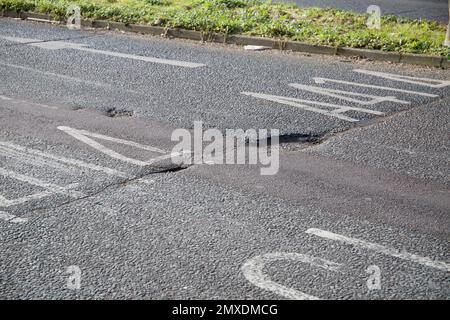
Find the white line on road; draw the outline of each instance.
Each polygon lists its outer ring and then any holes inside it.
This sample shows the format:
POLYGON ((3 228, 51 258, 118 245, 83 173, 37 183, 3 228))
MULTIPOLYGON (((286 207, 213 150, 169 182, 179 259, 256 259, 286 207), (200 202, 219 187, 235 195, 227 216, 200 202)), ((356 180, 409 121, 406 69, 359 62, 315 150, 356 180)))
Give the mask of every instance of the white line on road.
POLYGON ((392 96, 376 96, 367 94, 363 94, 354 92, 338 90, 306 85, 296 83, 292 83, 289 86, 302 90, 324 95, 335 98, 363 105, 372 105, 383 102, 393 102, 403 104, 410 104, 410 102, 408 101, 398 99, 392 96), (362 100, 351 98, 352 97, 357 97, 368 98, 371 100, 362 100))
POLYGON ((394 248, 388 247, 381 245, 354 238, 347 237, 342 235, 319 229, 311 228, 306 231, 306 233, 315 235, 320 237, 342 242, 350 244, 359 247, 368 249, 376 252, 417 263, 425 266, 442 270, 449 272, 450 270, 450 264, 440 261, 436 261, 429 258, 420 256, 403 251, 400 251, 394 248))
POLYGON ((380 86, 358 83, 345 81, 326 78, 318 77, 314 77, 313 80, 318 84, 324 84, 327 82, 337 83, 342 84, 362 87, 367 88, 383 90, 390 91, 399 92, 408 94, 412 94, 422 96, 434 98, 438 98, 440 96, 438 95, 428 93, 413 91, 406 90, 389 87, 380 86))
POLYGON ((1 39, 5 39, 5 40, 18 43, 27 44, 38 42, 42 42, 46 40, 35 39, 31 38, 11 37, 7 36, 0 36, 1 39))
POLYGON ((175 153, 167 154, 167 151, 154 147, 122 139, 115 138, 83 130, 74 129, 69 127, 59 126, 58 129, 68 134, 95 149, 115 159, 125 162, 140 166, 147 166, 157 162, 175 157, 181 156, 183 154, 175 153), (127 157, 106 147, 98 142, 88 137, 91 137, 99 139, 133 147, 143 150, 155 152, 163 154, 163 155, 144 161, 127 157))
POLYGON ((254 257, 244 263, 241 269, 246 279, 257 287, 267 290, 289 299, 300 300, 318 300, 319 298, 282 285, 270 279, 270 277, 263 272, 265 265, 269 263, 284 260, 304 263, 330 271, 338 271, 342 265, 337 263, 323 259, 299 253, 290 253, 274 252, 254 257))
POLYGON ((50 159, 73 166, 89 169, 95 171, 102 172, 106 174, 123 178, 130 178, 128 175, 122 172, 115 169, 110 168, 89 163, 80 160, 68 158, 47 153, 34 149, 25 147, 8 142, 0 141, 0 145, 13 150, 45 158, 50 159))
POLYGON ((83 193, 76 191, 71 190, 69 187, 63 187, 50 183, 45 182, 36 178, 25 175, 12 171, 10 171, 0 167, 0 175, 20 181, 33 185, 43 188, 55 194, 61 194, 76 198, 82 197, 86 196, 83 193))
MULTIPOLYGON (((65 171, 65 167, 61 167, 60 163, 67 166, 67 169, 71 169, 75 167, 88 169, 94 171, 101 172, 108 175, 126 179, 133 179, 134 177, 115 169, 89 163, 80 160, 58 156, 40 151, 35 149, 25 147, 8 142, 4 142, 0 141, 0 151, 2 155, 14 157, 20 161, 26 161, 31 164, 37 165, 41 165, 45 164, 51 167, 65 171), (27 154, 27 157, 23 156, 27 154)), ((149 180, 145 178, 139 178, 134 181, 138 183, 149 184, 153 184, 154 180, 149 180)))
POLYGON ((106 55, 116 57, 125 58, 144 61, 147 62, 163 64, 171 65, 175 66, 191 68, 204 67, 206 64, 195 63, 176 60, 171 60, 159 58, 149 57, 122 53, 107 51, 88 48, 83 47, 83 48, 78 49, 88 52, 106 55))
POLYGON ((164 154, 168 152, 159 148, 154 147, 146 145, 127 140, 112 137, 96 133, 91 132, 84 130, 76 129, 64 126, 59 126, 58 129, 71 135, 89 136, 95 138, 107 141, 125 145, 148 151, 150 151, 164 154))
POLYGON ((106 55, 116 57, 129 59, 142 61, 146 62, 170 65, 182 67, 193 68, 202 67, 206 66, 205 64, 189 62, 184 61, 151 57, 109 51, 103 50, 94 49, 87 47, 87 45, 78 43, 59 41, 45 41, 38 39, 20 38, 14 37, 2 36, 0 37, 9 41, 20 43, 37 47, 44 49, 54 50, 67 49, 73 49, 92 53, 106 55))
POLYGON ((344 106, 333 104, 315 101, 306 100, 288 97, 279 96, 263 94, 259 93, 247 92, 241 92, 242 94, 283 104, 291 106, 313 112, 333 117, 350 122, 358 122, 359 120, 340 114, 340 113, 352 110, 365 113, 379 115, 384 115, 384 113, 378 111, 362 108, 344 106), (306 104, 311 104, 316 105, 333 108, 336 110, 330 111, 314 107, 306 104))
POLYGON ((33 102, 25 101, 26 100, 15 99, 1 95, 0 96, 0 100, 9 101, 10 101, 13 103, 21 103, 38 106, 39 107, 43 107, 43 108, 55 110, 58 109, 57 107, 33 102))
POLYGON ((68 173, 80 170, 72 166, 68 166, 67 164, 57 162, 50 159, 41 157, 12 149, 4 146, 0 144, 0 155, 6 157, 13 159, 16 161, 28 164, 35 166, 51 168, 67 173, 68 173))
POLYGON ((442 88, 450 86, 450 80, 439 80, 427 78, 423 78, 406 76, 386 73, 380 72, 361 69, 355 69, 352 71, 359 73, 384 78, 390 80, 398 81, 423 86, 434 88, 442 88))
MULTIPOLYGON (((13 158, 18 161, 28 163, 32 165, 42 166, 46 166, 66 172, 72 169, 80 168, 84 168, 127 179, 135 179, 135 183, 140 183, 148 185, 154 184, 153 180, 131 176, 113 169, 84 162, 80 160, 66 158, 52 155, 35 149, 27 148, 7 142, 0 141, 0 155, 13 158)), ((79 186, 76 184, 70 184, 65 187, 60 187, 53 184, 46 183, 37 179, 33 178, 0 168, 0 174, 21 181, 47 189, 46 191, 41 192, 14 199, 7 199, 0 194, 0 207, 8 207, 25 203, 32 200, 36 200, 57 194, 63 194, 78 198, 83 197, 85 194, 70 190, 79 186)), ((3 215, 4 220, 8 218, 8 215, 3 215)), ((165 155, 161 157, 168 157, 171 155, 165 155)), ((12 222, 19 222, 19 220, 12 222)))
POLYGON ((4 220, 4 221, 12 223, 16 223, 20 224, 24 223, 28 221, 29 220, 25 218, 21 218, 11 214, 1 211, 0 212, 0 220, 4 220))
POLYGON ((54 193, 50 191, 44 191, 44 192, 33 194, 19 198, 10 200, 11 199, 7 199, 0 195, 0 207, 9 207, 22 204, 32 200, 37 200, 41 199, 54 195, 54 193))
POLYGON ((28 67, 12 64, 0 62, 0 65, 13 68, 20 69, 26 71, 42 74, 42 75, 53 78, 59 78, 71 82, 81 83, 108 89, 112 89, 116 90, 119 89, 129 93, 138 94, 138 92, 133 90, 124 89, 118 88, 110 84, 93 81, 83 79, 69 76, 50 72, 44 71, 34 68, 28 67))

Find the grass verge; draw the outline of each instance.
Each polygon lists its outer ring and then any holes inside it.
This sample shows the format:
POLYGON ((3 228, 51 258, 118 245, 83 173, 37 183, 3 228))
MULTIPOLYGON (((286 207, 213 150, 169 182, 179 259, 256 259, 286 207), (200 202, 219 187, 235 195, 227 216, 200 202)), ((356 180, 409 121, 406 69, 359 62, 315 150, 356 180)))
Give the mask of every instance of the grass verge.
POLYGON ((261 0, 92 0, 0 0, 0 10, 11 11, 26 11, 52 14, 54 19, 62 20, 66 19, 67 9, 71 4, 77 4, 81 9, 82 18, 110 20, 127 23, 135 23, 228 34, 242 34, 293 40, 314 44, 344 47, 372 49, 384 51, 447 56, 448 48, 443 45, 447 26, 432 21, 416 20, 391 16, 382 17, 381 29, 369 29, 366 25, 368 15, 335 9, 301 8, 293 4, 274 3, 261 0))

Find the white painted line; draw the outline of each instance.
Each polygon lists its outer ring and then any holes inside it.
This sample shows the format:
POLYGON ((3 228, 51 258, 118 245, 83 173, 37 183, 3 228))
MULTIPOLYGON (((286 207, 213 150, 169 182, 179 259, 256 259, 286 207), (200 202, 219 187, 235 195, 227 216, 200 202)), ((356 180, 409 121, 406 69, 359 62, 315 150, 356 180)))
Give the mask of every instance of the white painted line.
POLYGON ((205 64, 195 63, 177 60, 173 60, 151 57, 109 51, 93 49, 88 47, 84 44, 60 41, 45 41, 37 39, 22 38, 2 36, 1 38, 5 39, 9 41, 16 42, 37 47, 44 49, 54 50, 67 49, 72 49, 79 50, 92 53, 106 55, 116 57, 129 59, 142 61, 146 62, 170 65, 182 67, 193 68, 202 67, 206 66, 205 64))
POLYGON ((44 108, 55 110, 59 109, 58 108, 54 106, 47 105, 39 103, 31 102, 23 100, 22 100, 19 102, 26 103, 37 106, 44 108))
POLYGON ((422 92, 412 91, 400 89, 389 87, 378 86, 374 85, 358 83, 345 81, 326 78, 318 77, 314 77, 313 80, 318 84, 324 84, 328 82, 343 84, 347 85, 356 86, 373 89, 377 89, 382 90, 398 92, 428 97, 434 98, 438 98, 439 96, 440 95, 431 94, 422 92))
POLYGON ((352 110, 365 113, 379 115, 384 115, 384 113, 377 111, 361 108, 344 106, 333 104, 306 100, 288 97, 279 96, 263 94, 259 93, 247 92, 241 92, 242 94, 283 104, 291 106, 313 112, 336 118, 350 122, 358 122, 359 120, 340 114, 340 113, 352 110), (310 104, 333 108, 337 109, 332 111, 313 107, 307 104, 310 104))
POLYGON ((130 178, 128 175, 122 172, 115 169, 110 168, 89 163, 80 160, 74 159, 58 156, 43 152, 39 150, 28 148, 8 142, 4 142, 0 141, 0 146, 2 146, 10 149, 44 158, 45 159, 49 159, 57 161, 69 165, 89 169, 89 170, 101 172, 106 174, 123 178, 130 178))
POLYGON ((7 101, 11 101, 14 99, 1 95, 0 94, 0 99, 3 100, 7 101))
POLYGON ((9 207, 22 204, 32 200, 37 200, 41 199, 54 195, 54 193, 49 191, 45 191, 43 192, 34 194, 15 199, 10 200, 5 198, 1 196, 0 201, 0 207, 9 207))
POLYGON ((23 152, 17 151, 13 149, 6 147, 0 144, 0 156, 8 157, 17 161, 35 166, 52 168, 61 171, 65 173, 74 172, 80 170, 77 168, 75 168, 62 163, 57 162, 50 159, 41 157, 23 152))
POLYGON ((55 194, 61 194, 76 198, 84 197, 85 195, 80 192, 71 190, 67 187, 63 187, 50 183, 45 182, 36 178, 25 175, 12 171, 10 171, 0 167, 0 175, 20 181, 33 185, 43 188, 55 194))
POLYGON ((377 96, 346 91, 325 88, 294 83, 288 85, 294 88, 311 92, 328 96, 347 101, 364 105, 372 105, 383 102, 393 102, 403 104, 410 104, 410 101, 400 100, 393 96, 377 96), (362 100, 351 98, 352 97, 357 97, 368 98, 371 100, 362 100))
POLYGON ((14 68, 30 72, 38 73, 51 78, 57 78, 71 82, 86 84, 103 88, 116 90, 120 90, 134 94, 138 94, 138 92, 133 90, 124 89, 118 88, 108 84, 94 81, 91 81, 79 78, 69 76, 50 72, 44 71, 34 68, 28 67, 12 64, 0 62, 0 64, 7 67, 14 68))
POLYGON ((445 262, 432 260, 432 259, 409 253, 404 251, 400 251, 394 248, 388 247, 381 245, 354 238, 352 238, 315 228, 311 228, 306 231, 306 233, 315 235, 320 237, 342 242, 350 244, 359 247, 367 249, 383 254, 406 260, 420 264, 425 266, 442 270, 450 272, 450 264, 445 262))
POLYGON ((45 41, 46 40, 42 40, 30 38, 13 37, 5 36, 0 36, 1 39, 5 39, 5 40, 18 43, 27 44, 32 43, 45 41))
POLYGON ((73 129, 73 128, 63 126, 59 126, 58 129, 70 135, 97 150, 111 157, 112 158, 140 166, 147 166, 159 161, 170 158, 175 155, 170 154, 166 154, 167 152, 161 149, 145 145, 140 144, 135 142, 111 137, 100 134, 94 133, 84 130, 73 129), (155 152, 164 154, 164 155, 145 161, 127 157, 119 153, 108 148, 96 141, 88 137, 91 137, 116 143, 134 147, 143 150, 155 152))
POLYGON ((79 49, 88 52, 106 55, 115 57, 126 58, 130 59, 143 61, 147 62, 163 64, 177 66, 181 67, 194 68, 207 66, 205 64, 195 63, 176 60, 171 60, 159 58, 149 57, 122 53, 107 51, 88 48, 81 48, 79 49))
POLYGON ((17 99, 12 98, 1 95, 0 96, 0 100, 9 101, 10 101, 13 103, 21 103, 30 105, 34 105, 40 107, 54 110, 58 109, 57 107, 33 102, 17 99))
POLYGON ((154 147, 142 144, 127 140, 112 137, 96 133, 91 132, 84 130, 74 129, 69 127, 63 126, 59 126, 58 129, 67 133, 71 135, 75 135, 88 136, 99 139, 129 146, 148 151, 150 151, 164 154, 168 152, 159 148, 154 147))
MULTIPOLYGON (((85 162, 80 160, 58 156, 43 152, 39 150, 28 148, 8 142, 0 141, 0 155, 13 158, 19 161, 28 163, 32 165, 51 167, 62 171, 67 172, 76 168, 84 168, 109 175, 127 179, 133 179, 134 177, 118 170, 85 162)), ((172 157, 183 156, 178 153, 173 153, 154 158, 145 163, 146 165, 172 157)), ((154 180, 149 180, 145 178, 139 178, 134 181, 136 182, 146 184, 154 184, 154 180)), ((36 198, 40 196, 44 197, 47 194, 44 192, 31 196, 36 198)), ((7 200, 9 204, 13 200, 7 200)), ((1 194, 0 196, 0 205, 1 203, 1 194)), ((70 185, 69 188, 73 186, 74 185, 70 185)))
POLYGON ((258 287, 289 299, 300 300, 318 300, 319 298, 285 286, 271 280, 269 276, 264 273, 264 268, 266 264, 284 260, 304 263, 330 271, 338 271, 342 265, 337 263, 323 259, 314 257, 308 255, 296 253, 288 253, 276 252, 266 254, 252 258, 243 264, 241 269, 246 279, 253 284, 258 287))
POLYGON ((0 212, 0 220, 3 220, 7 222, 20 224, 25 223, 29 220, 25 218, 21 218, 11 214, 1 211, 0 212))
POLYGON ((387 73, 380 72, 361 69, 355 69, 352 71, 359 73, 384 78, 390 80, 398 81, 433 88, 442 88, 450 86, 450 80, 438 80, 427 78, 423 78, 406 76, 387 73))

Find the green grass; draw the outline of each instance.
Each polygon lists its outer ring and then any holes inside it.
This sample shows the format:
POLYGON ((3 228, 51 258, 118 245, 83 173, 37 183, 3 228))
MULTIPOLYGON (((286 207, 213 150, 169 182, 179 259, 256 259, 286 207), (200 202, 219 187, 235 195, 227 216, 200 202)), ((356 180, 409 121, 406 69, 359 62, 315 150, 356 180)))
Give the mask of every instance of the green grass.
POLYGON ((387 16, 382 18, 382 26, 380 30, 369 29, 366 25, 368 15, 334 9, 304 8, 289 4, 277 4, 260 0, 95 0, 0 0, 0 10, 23 10, 50 14, 56 19, 65 19, 67 7, 71 4, 79 4, 83 18, 114 20, 120 22, 146 24, 228 34, 243 34, 294 40, 315 44, 371 49, 409 53, 438 55, 447 56, 448 48, 443 46, 445 36, 446 26, 430 21, 409 19, 387 16))

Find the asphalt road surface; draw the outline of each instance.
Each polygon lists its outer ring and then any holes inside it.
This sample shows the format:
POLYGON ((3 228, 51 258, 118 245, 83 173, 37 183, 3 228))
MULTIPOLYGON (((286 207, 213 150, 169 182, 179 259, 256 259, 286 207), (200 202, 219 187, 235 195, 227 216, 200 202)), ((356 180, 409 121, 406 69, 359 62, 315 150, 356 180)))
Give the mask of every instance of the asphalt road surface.
POLYGON ((368 7, 371 5, 378 5, 381 9, 383 15, 387 15, 389 14, 407 17, 417 19, 427 19, 447 23, 448 21, 448 0, 293 0, 284 2, 294 2, 301 6, 314 7, 337 8, 361 12, 366 12, 368 7))
POLYGON ((206 44, 101 31, 75 31, 60 27, 2 18, 0 32, 0 297, 10 299, 108 298, 163 299, 450 299, 450 158, 450 71, 444 70, 269 51, 249 52, 237 47, 206 44), (192 130, 197 120, 203 121, 203 128, 234 129, 280 129, 281 138, 279 172, 275 175, 261 176, 261 165, 175 164, 167 157, 176 143, 170 139, 176 128, 192 130))

